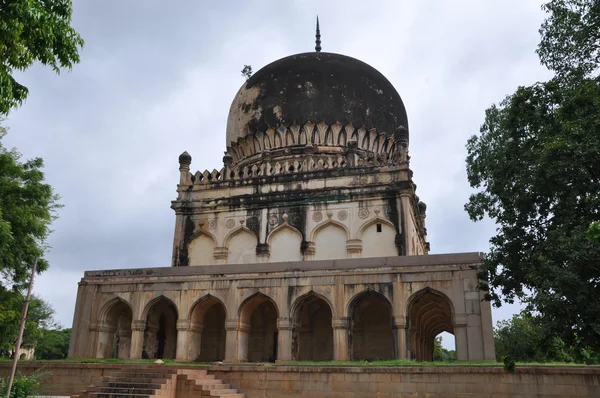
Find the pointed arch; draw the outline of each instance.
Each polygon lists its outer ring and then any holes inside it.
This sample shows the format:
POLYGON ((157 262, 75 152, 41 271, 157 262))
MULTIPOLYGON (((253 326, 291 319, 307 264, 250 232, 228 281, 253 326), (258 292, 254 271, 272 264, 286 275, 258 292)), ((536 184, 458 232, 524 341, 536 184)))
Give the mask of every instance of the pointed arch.
POLYGON ((299 308, 303 303, 312 298, 317 299, 321 299, 328 305, 333 317, 337 317, 335 309, 330 299, 324 295, 317 293, 313 289, 306 293, 301 295, 295 299, 290 308, 290 315, 293 320, 294 317, 299 308))
POLYGON ((115 296, 107 301, 101 308, 99 312, 98 321, 106 321, 109 312, 114 309, 116 305, 120 303, 124 306, 133 314, 133 311, 130 303, 126 300, 119 296, 115 296))
POLYGON ((279 316, 279 310, 276 303, 272 298, 265 294, 261 292, 256 292, 244 299, 240 305, 238 309, 238 317, 242 323, 248 323, 252 311, 264 302, 270 302, 274 307, 276 311, 278 318, 279 316))
POLYGON ((348 243, 350 232, 346 226, 336 221, 328 220, 314 228, 311 240, 315 245, 315 250, 312 259, 317 260, 343 259, 348 257, 347 245, 348 243))
POLYGON ((188 319, 193 320, 194 315, 198 316, 198 309, 203 315, 211 306, 220 304, 223 308, 227 316, 227 309, 223 301, 219 298, 215 296, 210 294, 206 294, 194 302, 190 308, 188 315, 188 319))
POLYGON ((293 321, 293 339, 296 343, 292 353, 295 360, 324 361, 328 361, 333 360, 333 329, 332 325, 333 313, 333 307, 327 298, 311 290, 311 291, 297 298, 291 308, 291 317, 293 321))
POLYGON ((223 241, 223 245, 224 247, 228 247, 228 245, 232 237, 237 234, 243 232, 247 232, 251 234, 256 238, 258 243, 258 237, 255 232, 244 225, 240 225, 229 232, 225 237, 223 241))
POLYGON ((152 299, 146 304, 142 313, 142 319, 145 319, 147 317, 148 313, 151 308, 162 300, 165 300, 168 304, 172 305, 174 310, 175 310, 175 314, 179 319, 179 310, 177 306, 174 301, 170 298, 162 294, 155 297, 152 299))
POLYGON ((277 338, 279 311, 274 301, 269 297, 259 292, 256 292, 241 303, 239 310, 239 321, 241 329, 238 335, 238 353, 241 359, 253 362, 274 362, 277 358, 277 338))
POLYGON ((384 224, 390 227, 396 231, 396 226, 390 221, 379 216, 376 216, 376 217, 363 223, 360 227, 359 227, 357 239, 362 239, 363 234, 366 229, 372 225, 377 224, 377 223, 384 224))
POLYGON ((227 247, 228 251, 228 256, 227 263, 232 264, 245 264, 254 263, 257 261, 256 256, 256 250, 259 240, 256 233, 244 225, 240 225, 239 227, 229 233, 225 238, 224 243, 224 247, 227 247))
POLYGON ((292 226, 286 221, 278 226, 270 232, 266 240, 267 243, 270 249, 270 262, 302 261, 301 244, 303 240, 303 235, 298 229, 292 226))
POLYGON ((189 313, 190 325, 189 359, 195 361, 207 362, 223 360, 225 353, 226 332, 225 327, 225 321, 227 318, 227 311, 223 302, 218 298, 212 295, 207 294, 196 301, 192 306, 189 313))
POLYGON ((387 360, 395 358, 392 307, 390 300, 383 294, 369 289, 358 294, 349 302, 348 310, 350 325, 351 347, 351 358, 354 360, 387 360))
POLYGON ((349 239, 351 235, 348 227, 342 223, 332 219, 328 219, 319 224, 314 227, 310 235, 310 241, 314 241, 315 238, 318 232, 324 228, 330 225, 333 225, 342 228, 346 233, 346 238, 349 239))
POLYGON ((452 301, 443 293, 435 289, 429 287, 425 287, 412 295, 407 302, 407 332, 408 330, 407 346, 411 358, 423 361, 433 361, 433 355, 435 338, 439 333, 444 332, 454 334, 454 307, 452 301))

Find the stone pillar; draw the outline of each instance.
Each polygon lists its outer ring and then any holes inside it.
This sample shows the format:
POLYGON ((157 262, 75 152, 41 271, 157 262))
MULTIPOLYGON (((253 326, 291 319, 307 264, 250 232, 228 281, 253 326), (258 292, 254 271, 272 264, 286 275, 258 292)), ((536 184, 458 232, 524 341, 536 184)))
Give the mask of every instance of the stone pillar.
POLYGON ((213 255, 215 260, 215 264, 219 265, 228 263, 227 262, 229 253, 229 249, 226 247, 215 247, 213 255))
POLYGON ((191 322, 189 330, 188 361, 197 361, 201 353, 202 341, 202 333, 205 326, 191 322))
POLYGON ((349 348, 348 344, 349 328, 349 321, 347 317, 343 317, 341 318, 336 318, 332 319, 333 337, 334 351, 333 349, 334 361, 349 361, 349 348))
POLYGON ((455 343, 456 359, 459 361, 464 361, 469 360, 468 344, 467 331, 467 316, 464 314, 458 314, 454 316, 454 321, 453 323, 454 327, 455 343))
POLYGON ((226 340, 225 355, 224 362, 238 362, 238 333, 237 320, 233 319, 234 320, 226 320, 225 324, 226 334, 226 340))
POLYGON ((237 329, 237 361, 242 362, 247 362, 249 355, 249 345, 250 333, 251 329, 250 324, 246 324, 241 322, 239 322, 237 329))
POLYGON ((407 331, 406 326, 406 316, 395 316, 394 319, 394 332, 396 351, 396 359, 408 359, 407 347, 406 338, 407 331))
POLYGON ((176 360, 179 361, 186 361, 186 362, 190 360, 188 355, 190 344, 190 319, 179 319, 176 324, 177 332, 176 355, 176 360))
POLYGON ((119 329, 118 331, 119 341, 117 351, 117 355, 119 359, 129 359, 130 354, 131 342, 132 331, 129 329, 119 329))
POLYGON ((142 359, 142 354, 144 339, 144 331, 146 322, 143 320, 133 320, 131 328, 132 330, 130 348, 130 359, 142 359))
POLYGON ((98 337, 96 351, 96 358, 110 358, 111 354, 111 350, 113 342, 114 337, 115 329, 109 325, 103 322, 102 322, 97 325, 97 329, 98 337))
POLYGON ((314 242, 304 241, 303 243, 302 241, 301 249, 303 253, 303 260, 305 261, 309 261, 313 259, 316 251, 316 246, 314 242))
POLYGON ((277 361, 292 361, 292 339, 293 327, 291 320, 288 318, 279 318, 277 323, 278 331, 278 343, 277 352, 278 356, 277 361))

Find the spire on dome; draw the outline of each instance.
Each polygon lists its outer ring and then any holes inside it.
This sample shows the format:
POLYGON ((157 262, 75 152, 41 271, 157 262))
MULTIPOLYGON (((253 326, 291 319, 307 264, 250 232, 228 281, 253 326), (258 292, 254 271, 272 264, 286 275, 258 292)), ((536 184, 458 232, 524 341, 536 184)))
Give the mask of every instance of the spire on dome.
POLYGON ((319 24, 319 19, 317 14, 316 27, 316 44, 315 48, 316 52, 320 52, 322 48, 321 47, 321 42, 320 37, 321 39, 319 24))

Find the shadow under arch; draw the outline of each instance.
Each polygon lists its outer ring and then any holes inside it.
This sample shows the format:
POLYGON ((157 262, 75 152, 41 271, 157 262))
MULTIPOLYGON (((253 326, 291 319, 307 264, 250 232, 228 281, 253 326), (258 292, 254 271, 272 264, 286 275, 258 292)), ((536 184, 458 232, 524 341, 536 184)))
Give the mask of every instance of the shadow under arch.
POLYGON ((188 352, 188 360, 194 361, 207 362, 220 361, 224 359, 225 355, 226 333, 225 326, 225 322, 227 314, 225 305, 220 299, 212 295, 207 294, 196 301, 192 306, 189 313, 190 325, 190 346, 188 352))
POLYGON ((269 297, 263 293, 257 292, 249 297, 240 305, 239 312, 239 316, 240 330, 238 334, 238 355, 242 361, 259 362, 274 362, 277 358, 278 331, 277 322, 279 315, 279 311, 274 301, 269 297))
POLYGON ((142 353, 142 358, 147 359, 174 359, 176 355, 177 335, 177 330, 176 326, 178 318, 178 311, 177 307, 173 301, 164 295, 160 295, 149 301, 143 312, 146 323, 144 331, 144 341, 142 353))
POLYGON ((384 294, 371 290, 367 290, 354 296, 348 305, 348 318, 350 323, 349 342, 349 347, 352 360, 387 360, 396 358, 395 351, 393 327, 392 306, 390 302, 384 294))
POLYGON ((96 350, 96 356, 100 358, 110 358, 129 359, 130 355, 131 339, 131 329, 133 314, 130 304, 124 299, 120 297, 115 297, 104 304, 100 312, 99 324, 101 325, 99 332, 98 342, 96 350))
MULTIPOLYGON (((411 359, 415 359, 421 361, 433 361, 435 338, 440 332, 446 332, 454 335, 454 327, 453 323, 454 311, 454 307, 452 301, 443 293, 430 287, 426 287, 413 294, 409 299, 407 303, 407 348, 411 359)), ((457 350, 460 348, 455 346, 457 350)))
POLYGON ((333 308, 327 298, 311 290, 311 291, 297 298, 291 308, 291 314, 293 322, 292 329, 292 355, 295 360, 308 361, 329 361, 333 360, 333 335, 332 320, 333 308))

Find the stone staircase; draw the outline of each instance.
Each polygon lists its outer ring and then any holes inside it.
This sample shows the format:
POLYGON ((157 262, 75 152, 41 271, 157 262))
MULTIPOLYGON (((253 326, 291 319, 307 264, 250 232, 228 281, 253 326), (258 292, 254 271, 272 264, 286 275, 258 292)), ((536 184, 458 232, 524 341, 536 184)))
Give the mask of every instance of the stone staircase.
POLYGON ((91 386, 70 398, 149 398, 153 397, 168 398, 194 398, 198 397, 245 398, 244 394, 212 375, 208 375, 206 370, 196 369, 178 369, 160 365, 158 366, 141 366, 126 370, 118 370, 102 378, 102 382, 91 386))

